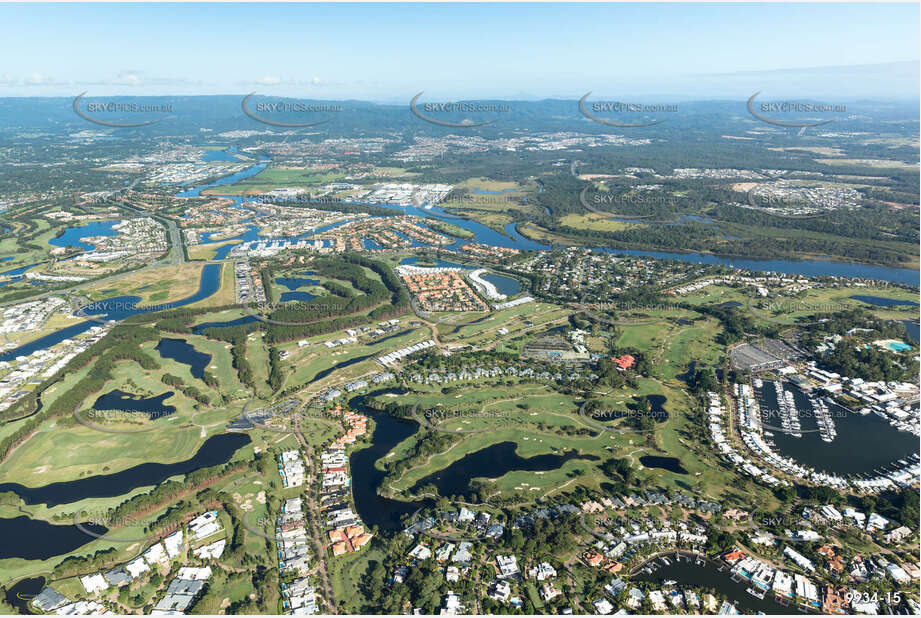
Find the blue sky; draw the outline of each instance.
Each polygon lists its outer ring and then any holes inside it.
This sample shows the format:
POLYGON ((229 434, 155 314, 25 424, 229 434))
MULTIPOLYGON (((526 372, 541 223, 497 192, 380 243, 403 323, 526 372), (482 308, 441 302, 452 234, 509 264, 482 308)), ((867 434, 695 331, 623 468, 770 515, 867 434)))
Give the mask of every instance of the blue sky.
POLYGON ((404 101, 422 89, 428 98, 518 98, 620 95, 705 98, 746 97, 758 89, 784 94, 888 97, 918 97, 919 5, 915 4, 389 4, 0 4, 0 96, 73 96, 87 89, 91 95, 261 93, 311 98, 404 101))

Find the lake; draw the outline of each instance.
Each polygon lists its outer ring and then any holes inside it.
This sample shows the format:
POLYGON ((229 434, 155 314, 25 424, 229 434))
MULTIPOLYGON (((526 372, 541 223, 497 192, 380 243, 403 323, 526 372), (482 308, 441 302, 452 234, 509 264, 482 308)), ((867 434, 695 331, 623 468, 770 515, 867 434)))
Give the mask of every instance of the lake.
MULTIPOLYGON (((0 518, 0 532, 3 536, 3 543, 0 543, 0 559, 17 558, 28 560, 42 560, 69 553, 95 540, 92 536, 82 531, 74 524, 54 524, 24 516, 13 518, 0 518)), ((92 532, 103 535, 109 530, 102 526, 87 523, 81 525, 92 532)))
POLYGON ((45 579, 41 577, 21 579, 14 585, 8 588, 5 597, 6 602, 16 608, 20 614, 27 615, 32 613, 29 609, 29 604, 32 598, 39 594, 45 585, 45 579))
POLYGON ((252 315, 249 315, 231 320, 220 322, 206 322, 193 326, 192 329, 195 334, 202 334, 206 329, 239 326, 261 321, 256 317, 252 315))
MULTIPOLYGON (((198 469, 227 463, 236 451, 250 442, 249 436, 239 433, 226 433, 212 436, 206 440, 192 458, 171 464, 153 463, 144 463, 116 473, 92 476, 69 481, 61 481, 38 487, 27 487, 17 483, 0 483, 0 492, 13 491, 28 504, 45 504, 50 507, 92 498, 106 498, 120 496, 140 487, 156 486, 172 476, 187 474, 198 469)), ((10 538, 5 529, 0 531, 4 539, 10 538)), ((55 556, 67 551, 56 551, 55 556)))
POLYGON ((119 220, 113 220, 109 221, 95 221, 84 225, 71 227, 66 228, 61 236, 48 240, 49 244, 58 247, 76 246, 86 251, 90 251, 94 249, 94 245, 81 241, 80 238, 95 236, 117 236, 118 231, 111 229, 122 221, 119 220))
POLYGON ((200 352, 192 345, 183 339, 165 338, 160 340, 158 344, 155 348, 163 358, 169 358, 183 364, 188 365, 192 376, 199 379, 204 378, 204 371, 211 359, 211 355, 200 352))
POLYGON ((349 461, 352 480, 352 493, 357 513, 368 528, 377 526, 381 531, 395 531, 401 529, 401 517, 410 515, 419 509, 424 503, 418 503, 394 500, 378 495, 377 490, 386 475, 384 471, 375 467, 375 463, 399 443, 413 435, 419 428, 418 423, 396 419, 385 413, 376 412, 364 406, 362 397, 356 397, 349 401, 349 407, 366 415, 374 421, 375 426, 370 438, 370 445, 352 452, 349 457, 349 461))
POLYGON ((681 464, 680 460, 673 457, 651 456, 643 456, 638 459, 642 465, 647 468, 663 469, 678 474, 688 474, 688 472, 681 464))
POLYGON ((508 296, 514 296, 521 292, 521 284, 515 279, 510 277, 497 274, 490 272, 482 274, 481 278, 493 284, 501 294, 508 296))
POLYGON ((871 305, 884 307, 893 306, 918 306, 918 303, 912 301, 892 299, 888 298, 874 296, 860 295, 853 295, 848 297, 871 305))
POLYGON ((156 396, 146 398, 133 395, 117 389, 98 397, 93 406, 93 410, 113 410, 130 413, 144 413, 148 414, 150 421, 173 414, 177 410, 174 406, 165 404, 164 401, 174 395, 174 391, 169 391, 156 396))
POLYGON ((422 478, 409 490, 414 494, 427 485, 434 485, 440 495, 445 497, 458 496, 468 496, 471 492, 470 482, 476 478, 497 479, 510 472, 521 471, 547 471, 556 470, 568 461, 575 459, 590 460, 598 460, 595 455, 581 455, 574 451, 570 451, 562 455, 548 453, 525 458, 517 454, 517 442, 506 441, 492 445, 469 454, 442 469, 422 478))

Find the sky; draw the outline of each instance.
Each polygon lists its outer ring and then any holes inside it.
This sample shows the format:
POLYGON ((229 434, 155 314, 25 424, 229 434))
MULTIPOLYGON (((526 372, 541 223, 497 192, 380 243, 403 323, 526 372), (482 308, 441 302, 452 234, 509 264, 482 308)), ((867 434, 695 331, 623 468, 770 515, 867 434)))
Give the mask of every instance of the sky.
POLYGON ((84 91, 97 95, 244 94, 248 92, 315 99, 357 99, 386 102, 406 101, 421 90, 432 100, 468 98, 580 98, 583 94, 705 99, 749 97, 756 89, 786 96, 826 96, 917 99, 919 95, 919 4, 216 4, 198 4, 0 4, 0 96, 75 96, 84 91))

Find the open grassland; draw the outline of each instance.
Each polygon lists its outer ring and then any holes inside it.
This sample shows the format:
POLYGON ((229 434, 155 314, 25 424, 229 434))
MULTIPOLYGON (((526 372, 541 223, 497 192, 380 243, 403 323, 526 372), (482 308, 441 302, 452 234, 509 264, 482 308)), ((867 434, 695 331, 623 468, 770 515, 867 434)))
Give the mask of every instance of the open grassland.
POLYGON ((585 229, 601 231, 620 231, 626 229, 638 227, 637 225, 611 219, 608 215, 591 213, 582 215, 576 214, 569 214, 561 218, 560 222, 564 225, 579 229, 585 229))
POLYGON ((249 195, 265 193, 280 187, 290 187, 294 186, 311 187, 336 181, 342 178, 344 174, 323 172, 310 168, 295 168, 269 167, 254 176, 244 179, 233 184, 210 188, 202 191, 202 195, 249 195))
POLYGON ((442 342, 468 344, 476 346, 485 345, 491 348, 499 342, 512 339, 530 332, 540 332, 544 329, 563 322, 572 313, 570 310, 546 303, 532 302, 496 312, 489 313, 437 314, 439 337, 442 342), (498 328, 506 328, 510 332, 505 335, 498 335, 498 328))
POLYGON ((188 256, 189 260, 201 260, 208 261, 214 259, 217 253, 217 250, 227 245, 239 243, 241 241, 236 240, 227 242, 207 243, 187 247, 188 256))
POLYGON ((141 297, 138 306, 156 305, 184 299, 196 293, 199 287, 203 265, 186 263, 178 265, 167 265, 139 270, 112 280, 105 280, 92 285, 84 290, 93 301, 112 297, 128 295, 141 297))
POLYGON ((246 357, 253 371, 253 377, 256 389, 256 395, 262 397, 268 397, 271 393, 268 385, 269 359, 268 348, 264 341, 264 334, 261 331, 252 333, 247 336, 246 347, 246 357))
POLYGON ((66 420, 48 422, 0 464, 0 476, 30 487, 36 487, 55 482, 73 480, 96 475, 113 473, 148 462, 173 463, 191 458, 204 441, 199 427, 182 427, 180 417, 174 416, 156 420, 159 424, 155 430, 131 434, 104 433, 66 420))
POLYGON ((387 557, 386 546, 378 538, 374 538, 371 543, 357 552, 335 557, 329 553, 327 562, 331 585, 338 604, 340 613, 361 614, 363 606, 359 604, 363 596, 359 591, 367 590, 368 574, 374 565, 382 563, 387 557))
POLYGON ((920 299, 916 293, 902 288, 883 286, 837 286, 808 290, 793 297, 777 297, 766 299, 759 298, 751 288, 735 288, 716 284, 680 298, 685 302, 700 305, 729 302, 741 303, 741 310, 748 311, 749 304, 756 311, 748 313, 757 321, 761 321, 765 315, 773 321, 793 325, 799 320, 808 321, 818 313, 832 313, 848 309, 861 308, 881 318, 900 320, 918 319, 918 307, 907 305, 883 307, 866 303, 850 297, 855 296, 869 296, 918 303, 920 299))
MULTIPOLYGON (((187 366, 161 357, 154 349, 155 342, 147 342, 141 347, 162 365, 156 370, 149 372, 130 360, 117 363, 113 378, 101 392, 90 395, 80 408, 81 416, 92 424, 119 429, 151 429, 143 432, 127 433, 105 433, 81 424, 71 417, 53 419, 42 425, 34 435, 16 449, 0 466, 0 474, 28 486, 41 486, 49 483, 115 472, 147 462, 173 463, 191 458, 208 436, 222 432, 227 421, 239 413, 239 402, 226 407, 221 405, 219 394, 192 377, 187 366), (97 397, 116 389, 144 397, 174 391, 163 403, 177 407, 174 414, 151 421, 144 413, 132 413, 130 422, 98 418, 91 409, 97 397), (175 375, 211 396, 213 407, 204 406, 162 383, 160 379, 166 372, 175 375)), ((209 365, 216 376, 221 374, 220 366, 229 367, 229 353, 214 342, 205 342, 204 338, 190 338, 193 342, 211 350, 214 354, 209 365)), ((66 385, 61 384, 43 396, 50 402, 57 392, 66 392, 66 385)), ((245 397, 242 385, 229 393, 245 397)), ((239 385, 234 378, 225 384, 239 385)), ((67 380, 74 381, 77 376, 68 376, 67 380)), ((224 369, 225 376, 231 372, 224 369)))
POLYGON ((315 336, 307 339, 308 345, 302 348, 298 348, 297 341, 284 344, 278 348, 291 351, 291 356, 283 361, 285 369, 290 372, 284 383, 288 386, 304 384, 312 392, 317 392, 333 384, 343 384, 360 376, 376 373, 384 370, 375 359, 391 351, 412 345, 430 338, 428 329, 410 329, 404 318, 394 337, 375 342, 351 344, 330 349, 324 346, 323 342, 342 338, 347 336, 344 331, 315 336), (354 363, 331 373, 322 379, 315 381, 317 374, 344 363, 354 363), (366 360, 354 361, 367 356, 366 360), (401 335, 406 329, 411 331, 401 335))

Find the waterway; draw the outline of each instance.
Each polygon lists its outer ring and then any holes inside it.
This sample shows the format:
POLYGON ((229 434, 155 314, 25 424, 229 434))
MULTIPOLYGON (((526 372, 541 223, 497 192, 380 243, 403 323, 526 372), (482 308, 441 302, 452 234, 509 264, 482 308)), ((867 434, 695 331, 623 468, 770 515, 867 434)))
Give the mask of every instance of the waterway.
POLYGON ((198 292, 188 297, 177 301, 147 306, 137 306, 142 298, 135 296, 122 296, 109 298, 84 306, 81 310, 83 315, 92 316, 96 318, 74 324, 11 350, 0 354, 0 361, 9 361, 21 355, 26 356, 37 350, 48 348, 68 338, 72 338, 87 331, 92 327, 99 325, 100 321, 111 320, 119 321, 136 314, 177 308, 191 304, 209 297, 218 291, 222 264, 206 264, 202 270, 198 292))
POLYGON ((192 327, 193 333, 198 334, 202 334, 206 329, 213 328, 218 328, 238 326, 249 324, 262 321, 260 319, 252 315, 249 315, 231 320, 220 322, 205 322, 192 327))
MULTIPOLYGON (((907 432, 899 431, 883 419, 874 414, 862 415, 851 412, 836 404, 828 403, 837 432, 836 438, 830 443, 821 439, 814 413, 808 399, 800 390, 789 386, 785 387, 792 392, 800 418, 802 437, 798 438, 788 433, 766 429, 773 437, 764 436, 776 444, 775 452, 817 470, 844 476, 870 474, 912 454, 918 452, 918 438, 907 432)), ((770 381, 765 381, 760 391, 763 423, 779 428, 778 407, 774 387, 770 381)))
POLYGON ((753 614, 757 612, 774 615, 806 613, 797 609, 795 605, 785 606, 776 602, 769 592, 762 601, 746 592, 751 584, 745 580, 738 582, 733 582, 728 570, 720 572, 717 564, 708 561, 701 565, 696 565, 693 558, 683 557, 681 562, 676 562, 673 554, 667 554, 667 558, 673 564, 666 566, 658 559, 646 564, 656 569, 651 573, 640 572, 631 579, 659 585, 664 581, 670 580, 676 581, 680 587, 713 589, 718 596, 728 600, 744 613, 753 614))
MULTIPOLYGON (((202 468, 227 463, 236 451, 250 442, 249 436, 241 433, 228 433, 215 435, 207 439, 190 459, 170 464, 154 463, 144 463, 116 473, 87 477, 69 481, 58 482, 38 487, 29 487, 16 483, 0 483, 0 493, 8 491, 14 492, 28 505, 45 504, 50 507, 92 498, 106 498, 120 496, 141 487, 156 486, 172 476, 183 475, 202 468)), ((0 527, 3 539, 12 538, 5 528, 0 527)), ((53 555, 59 555, 70 550, 56 551, 53 555)))
POLYGON ((384 456, 399 443, 415 434, 419 427, 417 422, 399 420, 385 413, 376 412, 364 406, 362 397, 356 397, 349 401, 349 407, 370 417, 374 422, 374 429, 367 447, 352 452, 349 458, 352 481, 352 492, 357 513, 366 526, 389 532, 401 529, 401 518, 417 511, 424 503, 418 503, 394 500, 378 495, 377 490, 387 473, 376 467, 375 463, 384 456))
MULTIPOLYGON (((616 249, 601 247, 592 250, 622 255, 641 256, 676 260, 689 263, 718 264, 733 268, 789 274, 800 274, 808 276, 832 276, 864 278, 919 285, 919 271, 913 269, 876 266, 827 260, 759 260, 734 257, 721 257, 708 254, 616 249)), ((508 223, 500 233, 482 224, 453 215, 436 206, 429 208, 391 204, 376 204, 402 214, 429 217, 451 222, 473 233, 475 243, 521 250, 551 250, 553 246, 525 238, 517 231, 517 223, 508 223)), ((199 196, 204 189, 231 184, 257 174, 266 168, 270 160, 263 157, 260 162, 247 169, 209 184, 189 189, 176 196, 199 196)), ((457 250, 469 241, 459 239, 447 249, 457 250)), ((231 198, 238 204, 242 203, 240 196, 220 196, 231 198)), ((700 223, 709 223, 704 219, 700 219, 700 223)), ((539 191, 544 189, 541 183, 539 191)))

